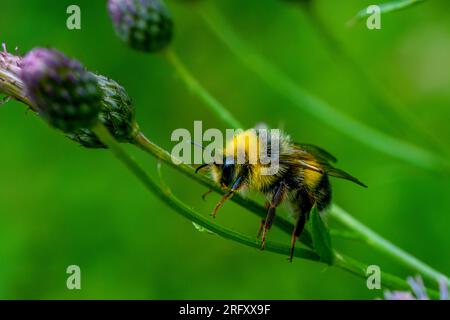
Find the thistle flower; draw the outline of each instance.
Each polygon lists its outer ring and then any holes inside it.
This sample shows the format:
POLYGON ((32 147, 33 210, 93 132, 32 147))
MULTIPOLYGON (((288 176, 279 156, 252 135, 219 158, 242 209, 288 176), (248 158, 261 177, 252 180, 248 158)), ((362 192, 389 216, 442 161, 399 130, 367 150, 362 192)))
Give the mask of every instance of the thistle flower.
MULTIPOLYGON (((123 87, 113 80, 100 75, 94 75, 97 79, 102 94, 101 107, 99 118, 101 122, 109 131, 118 142, 132 142, 134 138, 139 132, 139 128, 135 120, 135 110, 133 105, 131 99, 123 87)), ((88 148, 107 148, 97 137, 92 131, 86 128, 76 130, 72 133, 68 134, 69 138, 88 148)))
POLYGON ((88 128, 95 124, 98 120, 98 115, 100 110, 101 92, 97 83, 97 79, 89 72, 77 61, 69 58, 59 51, 52 49, 37 48, 29 52, 23 59, 19 76, 25 86, 25 92, 31 102, 36 108, 39 114, 51 125, 65 132, 72 132, 77 129, 82 128, 88 128))
POLYGON ((173 23, 169 11, 161 0, 108 0, 108 10, 117 34, 122 40, 129 44, 132 48, 146 52, 156 52, 166 47, 171 41, 173 34, 173 23))
POLYGON ((2 45, 2 51, 0 51, 0 67, 5 70, 8 70, 17 75, 20 70, 21 58, 12 54, 10 54, 7 50, 6 45, 4 42, 2 45))
MULTIPOLYGON (((101 97, 99 104, 99 113, 98 118, 114 137, 118 142, 133 142, 134 138, 139 132, 139 128, 135 120, 135 111, 131 99, 123 87, 113 80, 103 76, 86 71, 96 81, 101 97)), ((23 102, 36 112, 44 114, 38 106, 33 102, 29 100, 25 93, 24 83, 19 77, 22 73, 22 58, 8 53, 5 48, 3 52, 0 52, 0 92, 6 94, 6 99, 0 99, 0 105, 5 102, 11 97, 23 102)), ((88 148, 105 148, 105 146, 88 127, 84 127, 68 131, 67 136, 73 140, 88 148)))
MULTIPOLYGON (((386 300, 429 300, 426 290, 425 286, 421 277, 417 276, 416 278, 408 277, 407 281, 411 288, 413 292, 396 291, 392 292, 386 291, 384 295, 386 300)), ((442 278, 439 282, 440 294, 440 300, 448 300, 449 296, 448 291, 446 279, 442 278)))
POLYGON ((3 50, 4 51, 0 51, 0 92, 6 94, 7 98, 11 97, 15 99, 23 102, 29 105, 30 103, 27 97, 23 94, 23 90, 24 86, 22 81, 20 80, 19 75, 21 68, 22 61, 21 57, 10 54, 7 50, 5 44, 2 44, 3 50))

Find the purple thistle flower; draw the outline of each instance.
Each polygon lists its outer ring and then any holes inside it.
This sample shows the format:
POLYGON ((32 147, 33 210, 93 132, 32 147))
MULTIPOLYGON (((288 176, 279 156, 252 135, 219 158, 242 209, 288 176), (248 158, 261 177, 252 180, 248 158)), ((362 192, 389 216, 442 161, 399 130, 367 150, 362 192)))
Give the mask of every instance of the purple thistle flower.
MULTIPOLYGON (((416 276, 416 278, 408 277, 407 281, 411 288, 413 292, 395 291, 393 292, 387 291, 383 294, 386 300, 430 300, 426 292, 426 289, 422 279, 420 276, 416 276)), ((448 300, 448 294, 447 279, 443 278, 439 280, 440 296, 440 300, 448 300)))
POLYGON ((1 102, 7 101, 9 97, 13 98, 26 104, 31 107, 31 103, 26 96, 23 91, 24 85, 19 76, 22 62, 22 58, 14 55, 8 52, 4 43, 2 45, 2 51, 0 51, 0 92, 8 96, 1 102))
MULTIPOLYGON (((19 76, 32 79, 28 82, 36 81, 37 76, 47 73, 58 77, 54 80, 56 84, 50 88, 54 94, 61 93, 63 99, 75 98, 69 94, 70 90, 63 88, 64 82, 58 75, 58 71, 49 67, 47 61, 53 55, 52 50, 39 49, 29 56, 29 60, 26 64, 29 73, 22 72, 22 58, 8 53, 4 44, 2 52, 0 48, 0 93, 6 94, 6 97, 0 96, 0 106, 5 103, 11 98, 21 101, 45 118, 49 119, 48 113, 42 103, 37 107, 36 98, 32 101, 25 95, 25 86, 19 76)), ((101 100, 95 104, 99 106, 98 120, 107 128, 118 142, 132 142, 139 132, 139 127, 135 119, 135 109, 131 99, 125 89, 115 81, 106 77, 86 71, 75 61, 66 65, 76 64, 76 71, 86 72, 94 79, 101 95, 101 100)), ((88 148, 102 148, 106 147, 88 127, 80 127, 75 129, 65 129, 69 138, 88 148)), ((65 72, 66 79, 72 87, 78 83, 77 72, 65 72)), ((61 57, 65 62, 70 60, 66 57, 61 57)), ((49 103, 48 96, 43 102, 49 103)), ((42 91, 37 96, 42 99, 42 91)), ((63 54, 55 53, 58 57, 63 54)), ((49 81, 43 78, 43 82, 49 81)), ((32 86, 37 87, 34 82, 32 86)), ((75 93, 80 91, 75 89, 75 93)))
POLYGON ((410 277, 407 278, 407 281, 411 288, 417 300, 429 300, 429 298, 426 292, 425 286, 421 277, 419 276, 414 277, 416 278, 410 277))
POLYGON ((414 296, 409 292, 395 291, 394 292, 386 291, 384 294, 385 300, 416 300, 414 296))
POLYGON ((2 42, 2 51, 0 51, 0 67, 1 69, 10 71, 16 75, 20 72, 21 58, 19 57, 9 53, 6 48, 6 44, 2 42))
POLYGON ((439 282, 440 294, 440 300, 449 300, 449 293, 446 279, 443 277, 442 277, 439 282))
POLYGON ((97 122, 100 109, 101 92, 97 83, 97 79, 89 72, 77 61, 69 58, 59 51, 52 49, 37 48, 29 52, 23 59, 19 76, 24 84, 26 93, 32 103, 37 109, 40 115, 44 118, 53 126, 66 132, 71 132, 79 128, 89 128, 97 122))
POLYGON ((173 23, 169 11, 161 0, 108 0, 108 10, 112 20, 116 32, 119 37, 133 48, 145 52, 156 52, 166 47, 171 41, 173 34, 173 23))

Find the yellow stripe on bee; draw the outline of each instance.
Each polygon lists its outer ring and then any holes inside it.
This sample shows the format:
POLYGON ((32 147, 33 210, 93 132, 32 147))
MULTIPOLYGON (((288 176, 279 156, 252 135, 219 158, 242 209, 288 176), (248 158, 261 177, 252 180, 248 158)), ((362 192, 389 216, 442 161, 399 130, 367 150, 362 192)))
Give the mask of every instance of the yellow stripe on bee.
POLYGON ((260 190, 264 190, 268 187, 269 187, 274 183, 276 182, 277 176, 273 175, 263 175, 261 174, 263 166, 261 165, 253 165, 251 168, 250 188, 260 191, 260 190))
MULTIPOLYGON (((319 184, 322 177, 322 173, 312 170, 308 169, 304 169, 304 174, 303 172, 304 179, 304 183, 309 187, 307 188, 313 189, 319 184)), ((305 161, 310 165, 320 168, 320 166, 316 161, 312 160, 307 160, 309 161, 305 161)))
POLYGON ((259 152, 259 139, 257 134, 255 130, 248 130, 234 136, 232 140, 228 141, 224 150, 224 157, 230 157, 235 159, 241 156, 245 156, 245 160, 253 164, 257 163, 259 152))

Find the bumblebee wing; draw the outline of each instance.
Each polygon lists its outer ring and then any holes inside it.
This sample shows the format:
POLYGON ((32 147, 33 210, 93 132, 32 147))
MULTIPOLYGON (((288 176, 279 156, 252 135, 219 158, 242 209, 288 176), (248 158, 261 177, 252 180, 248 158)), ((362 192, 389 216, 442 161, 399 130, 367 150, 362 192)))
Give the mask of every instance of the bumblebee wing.
POLYGON ((309 154, 307 153, 295 153, 294 155, 284 156, 280 156, 279 162, 284 165, 298 167, 305 169, 309 169, 320 173, 326 173, 326 171, 318 164, 316 159, 309 154))
POLYGON ((367 186, 358 179, 349 174, 344 171, 333 166, 326 160, 322 158, 316 157, 302 149, 289 156, 280 157, 280 163, 283 164, 300 167, 304 169, 309 169, 318 172, 322 173, 326 173, 331 176, 351 181, 363 187, 367 188, 367 186))
POLYGON ((334 163, 337 162, 337 159, 327 151, 323 149, 320 147, 310 144, 298 143, 294 143, 294 146, 312 155, 321 160, 329 161, 334 163))
POLYGON ((367 186, 358 179, 342 170, 334 167, 328 164, 321 164, 321 165, 326 173, 327 173, 331 176, 351 181, 365 188, 367 188, 367 186))

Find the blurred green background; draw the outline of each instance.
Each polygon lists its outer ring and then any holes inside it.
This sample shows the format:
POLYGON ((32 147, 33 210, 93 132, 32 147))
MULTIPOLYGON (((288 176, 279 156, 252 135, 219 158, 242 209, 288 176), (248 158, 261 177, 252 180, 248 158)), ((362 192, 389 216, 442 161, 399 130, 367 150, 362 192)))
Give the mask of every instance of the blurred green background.
MULTIPOLYGON (((245 247, 209 234, 196 231, 193 225, 159 202, 108 152, 83 149, 64 137, 15 101, 0 107, 0 298, 59 299, 73 298, 180 299, 369 299, 382 296, 381 291, 369 291, 364 281, 340 270, 297 259, 290 265, 283 256, 245 247), (82 274, 82 291, 69 291, 66 287, 66 267, 73 264, 80 265, 82 274)), ((297 140, 321 145, 338 157, 341 166, 370 185, 366 190, 346 182, 333 180, 335 201, 367 225, 443 273, 450 274, 450 240, 449 236, 450 180, 448 176, 427 172, 381 154, 335 131, 292 105, 244 67, 214 36, 186 2, 167 1, 176 23, 175 49, 197 77, 248 127, 262 121, 285 129, 297 140)), ((170 134, 176 128, 192 129, 194 120, 202 120, 205 127, 226 128, 197 98, 189 93, 163 58, 136 53, 125 46, 115 36, 103 1, 1 0, 0 39, 12 50, 17 46, 22 55, 35 46, 53 46, 80 60, 89 68, 119 81, 134 99, 141 127, 150 138, 167 149, 171 149, 170 134), (82 9, 82 31, 71 31, 66 28, 66 7, 77 3, 82 9)), ((443 155, 448 158, 450 131, 450 4, 445 1, 430 1, 407 10, 382 16, 382 30, 369 31, 363 22, 349 29, 345 22, 371 1, 351 0, 342 1, 316 0, 315 6, 320 18, 345 49, 379 85, 385 87, 433 133, 444 143, 443 155)), ((351 116, 398 137, 434 150, 424 137, 404 128, 401 121, 376 103, 367 93, 366 86, 323 40, 309 16, 299 7, 280 0, 211 0, 227 16, 237 32, 262 55, 281 68, 301 85, 351 116)), ((208 214, 220 196, 212 194, 205 203, 200 196, 205 189, 169 168, 163 167, 165 180, 182 199, 204 214, 208 214)), ((335 246, 365 262, 405 277, 411 273, 360 243, 335 239, 335 246)), ((230 202, 220 211, 219 222, 249 235, 256 234, 260 220, 230 202)), ((156 161, 132 148, 128 149, 156 177, 156 161)), ((290 237, 273 228, 270 238, 288 243, 290 237)))

